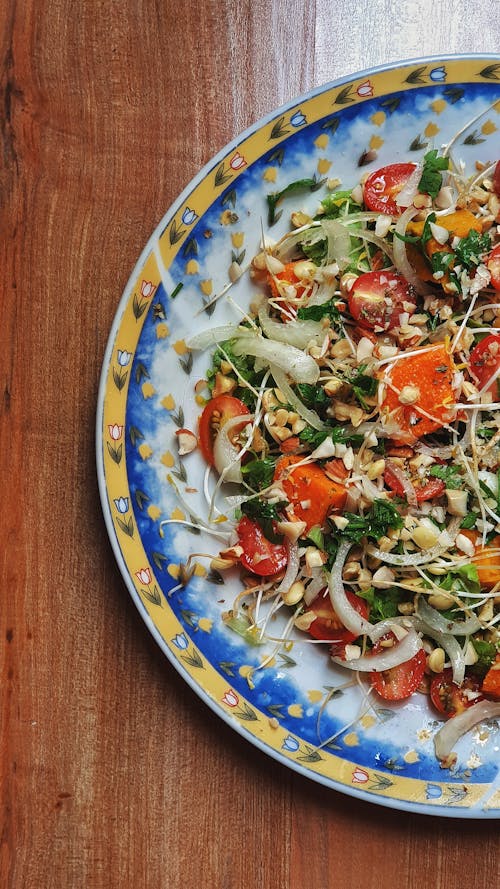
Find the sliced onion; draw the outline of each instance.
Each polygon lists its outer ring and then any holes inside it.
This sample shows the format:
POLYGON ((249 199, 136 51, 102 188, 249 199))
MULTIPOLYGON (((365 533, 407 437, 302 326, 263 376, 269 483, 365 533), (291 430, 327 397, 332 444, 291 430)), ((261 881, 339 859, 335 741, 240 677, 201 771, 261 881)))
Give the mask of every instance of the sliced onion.
POLYGON ((287 549, 287 566, 285 574, 276 591, 279 594, 288 591, 296 579, 298 573, 300 562, 298 546, 296 542, 287 541, 286 547, 287 549))
POLYGON ((296 348, 271 339, 265 339, 261 336, 249 334, 240 335, 235 341, 233 348, 235 354, 239 356, 250 355, 264 359, 268 365, 273 364, 279 367, 290 375, 296 382, 314 384, 319 379, 319 368, 315 360, 303 351, 296 348))
POLYGON ((427 550, 413 553, 409 553, 397 554, 383 551, 374 546, 369 545, 366 550, 368 554, 388 564, 403 567, 411 567, 426 564, 433 561, 446 551, 447 547, 443 546, 437 544, 427 550))
POLYGON ((278 387, 286 398, 288 403, 308 424, 310 426, 318 431, 327 431, 329 428, 320 418, 316 412, 306 407, 289 384, 287 380, 284 371, 271 362, 270 367, 271 373, 278 387))
POLYGON ((341 270, 347 267, 350 263, 351 241, 351 236, 347 227, 338 220, 334 219, 326 219, 322 221, 322 227, 327 239, 327 264, 335 261, 341 270))
POLYGON ((417 505, 417 501, 416 492, 414 487, 406 473, 394 462, 388 461, 388 466, 395 477, 402 487, 409 505, 416 507, 417 505))
POLYGON ((347 661, 337 657, 332 658, 333 662, 353 670, 363 672, 375 672, 379 673, 385 671, 408 661, 422 648, 422 640, 414 629, 410 628, 402 640, 392 646, 376 654, 365 655, 355 659, 347 661))
POLYGON ((203 350, 220 342, 230 339, 236 335, 241 328, 236 324, 231 325, 227 324, 202 331, 194 335, 188 339, 186 344, 189 349, 194 350, 203 350))
POLYGON ((452 668, 453 682, 460 686, 464 680, 466 663, 463 650, 455 637, 448 633, 443 633, 430 625, 417 616, 412 616, 412 623, 416 630, 433 639, 446 652, 452 668))
POLYGON ((252 415, 244 414, 231 418, 220 429, 214 441, 213 449, 214 457, 214 465, 220 475, 224 474, 224 481, 238 483, 242 483, 242 477, 240 461, 240 449, 235 446, 231 441, 228 434, 237 426, 252 421, 252 415))
POLYGON ((397 221, 394 231, 393 249, 395 266, 401 274, 414 288, 421 295, 427 293, 429 288, 417 276, 407 257, 405 242, 398 235, 405 235, 408 223, 421 211, 411 205, 407 210, 404 211, 397 221))
POLYGON ((417 606, 417 613, 426 623, 430 627, 443 633, 455 636, 465 636, 478 631, 481 627, 481 623, 477 616, 461 621, 453 621, 446 618, 437 610, 428 604, 428 602, 421 596, 417 606))
POLYGON ((449 719, 437 733, 434 737, 434 745, 437 758, 441 761, 446 763, 457 741, 466 733, 477 724, 487 720, 500 717, 500 702, 480 701, 449 719))
POLYGON ((355 233, 358 236, 365 241, 372 243, 387 255, 393 265, 394 263, 394 257, 392 248, 385 240, 377 235, 373 232, 367 230, 363 230, 355 233))
POLYGON ((422 164, 417 164, 401 190, 396 197, 396 203, 398 207, 407 208, 413 204, 413 200, 418 191, 418 185, 420 181, 422 173, 422 164))
POLYGON ((357 636, 364 635, 370 636, 375 626, 361 616, 351 604, 346 595, 342 575, 345 562, 348 554, 352 547, 351 541, 343 541, 340 545, 333 565, 328 584, 329 593, 332 606, 339 620, 346 628, 357 636))
POLYGON ((325 331, 321 323, 316 321, 307 320, 303 321, 299 320, 293 320, 283 323, 272 320, 269 315, 267 301, 263 301, 260 305, 258 311, 258 316, 262 329, 267 337, 283 343, 303 349, 313 340, 318 341, 323 338, 325 331))

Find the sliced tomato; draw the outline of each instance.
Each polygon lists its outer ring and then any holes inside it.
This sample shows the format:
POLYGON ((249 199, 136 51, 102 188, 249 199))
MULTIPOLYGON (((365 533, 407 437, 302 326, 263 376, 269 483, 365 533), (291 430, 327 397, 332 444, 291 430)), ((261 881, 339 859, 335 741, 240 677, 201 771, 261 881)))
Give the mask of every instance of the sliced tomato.
MULTIPOLYGON (((207 463, 214 465, 213 444, 219 429, 232 418, 241 415, 250 413, 246 405, 238 398, 228 395, 218 395, 210 400, 205 407, 200 418, 199 425, 200 448, 207 463)), ((235 435, 244 426, 240 427, 235 427, 235 435)))
MULTIPOLYGON (((331 642, 335 644, 347 644, 354 641, 357 637, 342 624, 333 607, 328 592, 323 589, 306 610, 315 614, 316 618, 310 626, 308 631, 314 638, 331 642)), ((351 605, 364 619, 368 619, 368 606, 365 600, 350 591, 346 591, 347 598, 351 605)))
POLYGON ((500 290, 500 244, 497 244, 490 253, 486 261, 486 264, 491 276, 491 283, 495 290, 500 290))
POLYGON ((433 677, 430 687, 430 698, 435 708, 444 716, 450 717, 462 712, 476 703, 484 699, 480 686, 480 679, 474 676, 466 676, 461 686, 453 682, 452 668, 447 668, 433 677))
POLYGON ((240 558, 241 564, 250 571, 260 576, 272 576, 284 569, 287 563, 287 550, 285 545, 271 542, 267 539, 258 523, 253 521, 244 515, 236 527, 239 543, 243 549, 243 553, 240 558))
MULTIPOLYGON (((384 671, 370 673, 371 685, 380 696, 386 700, 396 701, 408 698, 417 690, 423 678, 426 665, 426 656, 424 650, 420 649, 414 656, 407 661, 384 671)), ((374 645, 373 653, 377 654, 384 650, 383 642, 392 639, 396 644, 396 638, 392 632, 384 636, 374 645)))
MULTIPOLYGON (((486 385, 488 381, 500 366, 500 334, 490 334, 478 343, 472 350, 470 354, 470 366, 476 378, 478 379, 480 388, 486 385)), ((488 388, 496 400, 498 393, 497 379, 494 379, 488 388)))
MULTIPOLYGON (((415 490, 416 498, 417 502, 423 502, 434 498, 440 496, 444 493, 446 486, 442 479, 430 477, 416 484, 412 480, 412 484, 415 490)), ((385 483, 390 490, 398 496, 405 497, 406 495, 403 484, 397 475, 389 462, 387 461, 383 477, 385 483)))
POLYGON ((414 171, 416 165, 411 163, 396 163, 384 167, 372 173, 367 179, 364 186, 364 203, 371 211, 397 216, 401 214, 405 208, 397 205, 396 198, 414 171))
POLYGON ((386 270, 380 270, 362 274, 354 282, 348 296, 348 301, 350 313, 360 326, 376 330, 384 331, 399 326, 401 313, 413 314, 416 307, 416 296, 410 284, 402 277, 386 270))

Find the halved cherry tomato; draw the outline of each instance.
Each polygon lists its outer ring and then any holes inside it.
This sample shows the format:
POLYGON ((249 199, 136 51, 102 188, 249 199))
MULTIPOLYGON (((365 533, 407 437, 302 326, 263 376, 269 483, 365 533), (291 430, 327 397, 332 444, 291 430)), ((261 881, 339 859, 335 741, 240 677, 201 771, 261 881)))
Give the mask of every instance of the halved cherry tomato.
MULTIPOLYGON (((341 623, 332 605, 328 591, 323 589, 309 606, 306 611, 315 613, 316 618, 310 626, 308 631, 310 635, 319 640, 327 640, 337 644, 347 644, 355 640, 356 636, 341 623)), ((346 591, 347 598, 352 606, 364 619, 368 619, 368 606, 365 600, 350 591, 346 591)))
MULTIPOLYGON (((213 466, 214 463, 213 446, 217 433, 222 426, 234 417, 250 413, 246 405, 238 398, 228 395, 218 395, 210 400, 205 407, 200 418, 199 425, 200 447, 206 462, 213 466)), ((241 426, 234 429, 236 434, 241 426)))
MULTIPOLYGON (((488 381, 500 366, 500 334, 490 334, 478 343, 472 350, 470 354, 470 363, 471 369, 478 380, 480 389, 486 385, 488 381)), ((488 388, 488 392, 491 392, 496 401, 498 393, 497 379, 494 379, 488 388)))
POLYGON ((236 528, 239 542, 244 551, 240 558, 241 564, 250 571, 260 576, 271 576, 276 574, 287 565, 287 550, 285 545, 270 542, 265 536, 260 526, 246 516, 242 516, 236 528))
POLYGON ((399 206, 396 202, 397 196, 415 169, 415 165, 411 163, 396 163, 384 167, 372 173, 367 179, 364 186, 364 203, 372 211, 396 216, 401 214, 405 208, 399 206))
MULTIPOLYGON (((426 663, 426 656, 424 650, 420 649, 414 656, 407 661, 384 671, 370 673, 371 685, 380 696, 386 700, 402 700, 411 696, 417 689, 423 679, 426 663)), ((391 638, 396 642, 396 638, 392 632, 382 637, 373 647, 373 653, 376 654, 384 650, 383 642, 391 638)))
MULTIPOLYGON (((434 498, 440 496, 444 493, 446 486, 442 479, 432 477, 422 480, 423 484, 412 482, 415 492, 417 502, 423 502, 434 498)), ((398 496, 405 497, 405 491, 403 485, 388 461, 387 461, 383 476, 385 484, 398 496)))
POLYGON ((457 685, 453 680, 452 668, 445 668, 443 671, 433 677, 430 687, 430 698, 435 708, 443 715, 450 717, 462 712, 485 698, 480 689, 480 680, 474 676, 466 676, 461 686, 457 685))
POLYGON ((495 290, 500 290, 500 244, 497 244, 490 253, 486 261, 486 264, 491 276, 491 283, 495 290))
POLYGON ((401 313, 413 314, 416 307, 416 296, 410 284, 402 277, 386 270, 380 270, 362 274, 354 282, 348 296, 349 310, 354 319, 363 327, 384 331, 399 326, 401 313))

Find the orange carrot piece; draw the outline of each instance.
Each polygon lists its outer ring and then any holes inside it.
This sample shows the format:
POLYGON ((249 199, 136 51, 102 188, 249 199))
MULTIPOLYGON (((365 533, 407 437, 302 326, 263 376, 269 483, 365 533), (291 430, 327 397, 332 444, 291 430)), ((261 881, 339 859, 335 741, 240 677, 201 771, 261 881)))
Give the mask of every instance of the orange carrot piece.
MULTIPOLYGON (((462 209, 436 219, 437 224, 450 232, 452 237, 466 238, 472 229, 480 233, 482 229, 481 224, 469 210, 462 209)), ((427 265, 422 255, 416 247, 409 245, 407 249, 408 257, 416 273, 422 280, 437 283, 433 277, 431 269, 427 265)), ((442 245, 432 237, 426 243, 424 249, 429 259, 436 253, 449 253, 453 252, 448 244, 442 245)), ((421 237, 425 221, 409 222, 407 229, 408 234, 421 237)), ((450 281, 447 270, 439 282, 446 292, 450 281)))
POLYGON ((493 698, 500 699, 500 656, 497 656, 496 660, 484 677, 481 689, 484 693, 493 698))
POLYGON ((290 468, 295 464, 300 462, 301 457, 291 455, 280 458, 277 463, 274 478, 282 483, 285 493, 292 506, 296 519, 306 523, 306 531, 317 525, 322 526, 328 514, 334 511, 343 509, 347 498, 347 491, 343 485, 330 479, 318 464, 309 464, 298 466, 295 470, 290 468))
POLYGON ((396 422, 401 432, 392 436, 395 442, 410 441, 437 430, 455 418, 456 412, 454 408, 455 396, 452 386, 454 367, 452 358, 443 344, 437 344, 434 348, 417 351, 413 356, 406 358, 402 355, 387 374, 389 382, 397 391, 387 384, 381 409, 386 418, 396 422), (405 386, 418 390, 418 396, 412 404, 402 404, 398 397, 405 386))
POLYGON ((496 535, 484 548, 480 543, 481 537, 476 531, 470 530, 462 530, 461 533, 471 540, 475 547, 476 552, 471 561, 476 566, 478 573, 478 577, 481 587, 488 590, 493 588, 496 584, 500 582, 500 535, 496 535))

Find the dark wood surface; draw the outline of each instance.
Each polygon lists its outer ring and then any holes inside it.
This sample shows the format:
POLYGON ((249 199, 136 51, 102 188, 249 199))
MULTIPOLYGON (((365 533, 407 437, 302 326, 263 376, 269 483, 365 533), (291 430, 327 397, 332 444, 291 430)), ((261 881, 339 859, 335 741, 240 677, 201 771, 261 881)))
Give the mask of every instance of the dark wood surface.
POLYGON ((0 200, 1 538, 0 887, 4 889, 176 889, 183 886, 211 889, 352 889, 493 886, 498 876, 498 828, 495 822, 471 823, 408 815, 366 804, 315 785, 273 762, 229 729, 187 687, 155 645, 129 598, 106 536, 97 491, 94 451, 96 395, 105 345, 121 292, 139 253, 166 209, 201 166, 235 135, 265 113, 307 89, 369 65, 425 53, 499 51, 500 40, 497 0, 458 2, 336 2, 192 0, 3 0, 0 10, 0 200))

